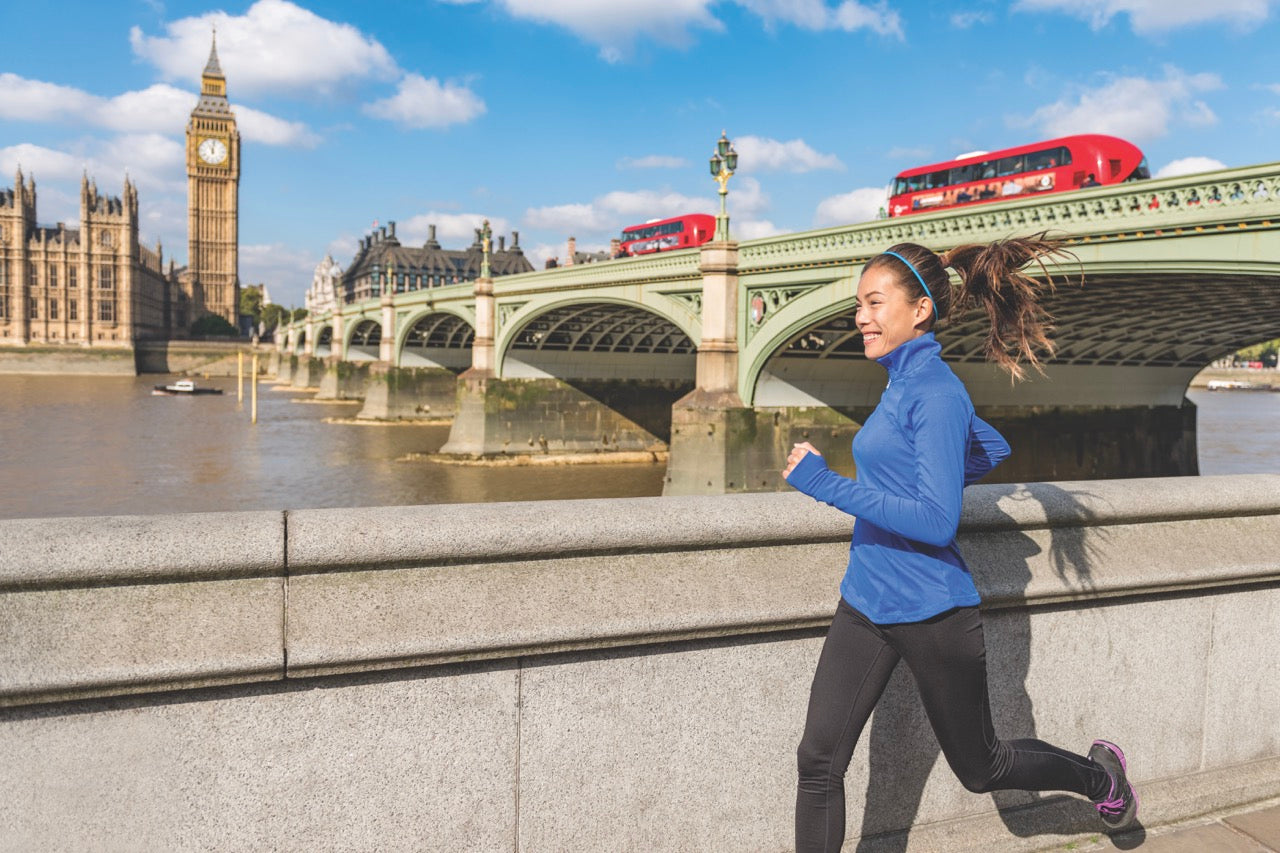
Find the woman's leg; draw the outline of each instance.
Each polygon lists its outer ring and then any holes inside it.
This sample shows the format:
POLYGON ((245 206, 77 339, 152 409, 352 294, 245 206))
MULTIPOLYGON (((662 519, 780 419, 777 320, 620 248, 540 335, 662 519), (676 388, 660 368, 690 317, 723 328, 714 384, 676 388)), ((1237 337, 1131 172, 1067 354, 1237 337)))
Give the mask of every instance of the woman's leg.
POLYGON ((804 733, 797 753, 799 776, 796 811, 796 852, 839 851, 844 841, 845 817, 844 777, 858 739, 900 656, 887 644, 879 629, 842 600, 827 636, 813 680, 804 733))
POLYGON ((911 668, 927 714, 948 763, 967 790, 978 792, 1009 789, 1071 791, 1096 800, 1107 796, 1112 779, 1098 763, 1035 739, 1000 741, 995 734, 989 703, 982 620, 976 607, 956 609, 921 623, 881 626, 885 636, 911 668))

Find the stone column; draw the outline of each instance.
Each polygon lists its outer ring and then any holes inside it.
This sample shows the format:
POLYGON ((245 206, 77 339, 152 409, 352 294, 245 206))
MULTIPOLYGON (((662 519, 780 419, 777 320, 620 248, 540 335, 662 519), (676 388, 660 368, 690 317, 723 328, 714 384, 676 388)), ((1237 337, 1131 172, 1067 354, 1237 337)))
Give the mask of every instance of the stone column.
POLYGON ((738 389, 738 247, 733 241, 716 241, 703 245, 700 266, 703 276, 702 311, 702 338, 697 352, 696 389, 673 405, 671 441, 664 495, 713 494, 750 490, 745 473, 742 437, 754 431, 753 411, 744 406, 738 389))
POLYGON ((381 323, 382 329, 379 350, 379 360, 394 367, 396 358, 396 336, 393 282, 382 296, 380 301, 381 311, 381 323))
POLYGON ((302 355, 309 357, 313 356, 316 352, 315 339, 317 332, 313 316, 309 312, 304 324, 304 331, 305 335, 302 355))
POLYGON ((472 367, 462 375, 469 378, 484 378, 493 377, 496 373, 496 353, 495 349, 496 329, 496 303, 492 279, 487 277, 477 278, 474 284, 476 324, 472 353, 472 367))
POLYGON ((344 319, 340 305, 333 308, 332 321, 332 331, 331 354, 335 356, 340 360, 345 360, 345 334, 344 319))

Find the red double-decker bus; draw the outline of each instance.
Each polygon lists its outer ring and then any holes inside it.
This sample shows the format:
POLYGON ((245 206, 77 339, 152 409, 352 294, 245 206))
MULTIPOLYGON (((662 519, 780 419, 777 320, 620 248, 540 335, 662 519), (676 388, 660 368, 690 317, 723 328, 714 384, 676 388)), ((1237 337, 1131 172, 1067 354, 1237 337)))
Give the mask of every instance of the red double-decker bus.
POLYGON ((681 248, 695 247, 709 241, 714 235, 715 221, 713 216, 706 214, 687 214, 682 216, 650 221, 640 225, 630 226, 623 230, 621 237, 621 250, 624 255, 636 255, 681 248))
POLYGON ((1147 161, 1141 150, 1129 142, 1112 136, 1090 134, 1064 137, 992 152, 978 152, 949 161, 906 170, 895 177, 890 193, 889 216, 895 216, 962 205, 996 201, 1036 194, 1058 192, 1148 178, 1150 174, 1147 161))

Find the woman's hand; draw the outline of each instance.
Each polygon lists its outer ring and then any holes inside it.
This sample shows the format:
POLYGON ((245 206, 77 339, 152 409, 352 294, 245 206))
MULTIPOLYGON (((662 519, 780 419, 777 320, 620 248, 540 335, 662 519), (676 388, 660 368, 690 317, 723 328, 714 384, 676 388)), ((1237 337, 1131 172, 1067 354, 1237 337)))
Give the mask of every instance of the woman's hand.
POLYGON ((796 466, 807 454, 812 453, 821 457, 821 453, 808 442, 802 442, 794 445, 788 457, 786 466, 781 473, 785 480, 796 466))

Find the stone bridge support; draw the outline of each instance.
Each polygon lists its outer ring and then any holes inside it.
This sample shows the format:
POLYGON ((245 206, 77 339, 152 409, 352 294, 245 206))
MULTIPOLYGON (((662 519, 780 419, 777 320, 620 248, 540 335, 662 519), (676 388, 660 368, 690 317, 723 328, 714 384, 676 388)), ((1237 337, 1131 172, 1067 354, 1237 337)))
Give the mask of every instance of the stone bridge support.
POLYGON ((307 354, 296 356, 297 360, 293 373, 291 383, 293 388, 302 389, 309 389, 318 388, 323 378, 326 367, 325 360, 307 354))
POLYGON ((373 362, 355 362, 345 361, 335 355, 322 360, 324 367, 315 399, 344 400, 357 400, 366 398, 373 362))
POLYGON ((458 394, 458 379, 456 374, 448 369, 436 367, 395 367, 382 362, 370 363, 365 377, 363 397, 365 404, 356 417, 364 419, 387 420, 410 419, 449 419, 455 414, 458 394))

